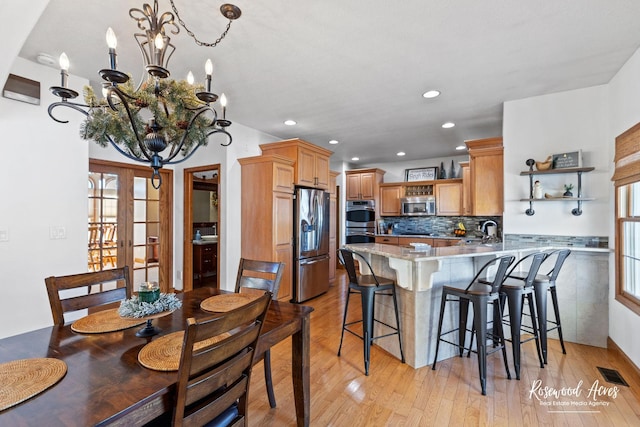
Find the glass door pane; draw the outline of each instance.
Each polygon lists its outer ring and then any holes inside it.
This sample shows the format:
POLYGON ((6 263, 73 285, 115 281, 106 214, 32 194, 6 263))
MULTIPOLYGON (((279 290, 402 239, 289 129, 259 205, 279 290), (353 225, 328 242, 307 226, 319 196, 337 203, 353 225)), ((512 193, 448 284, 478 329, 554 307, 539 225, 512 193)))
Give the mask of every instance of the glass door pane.
POLYGON ((134 265, 133 280, 135 284, 147 281, 160 282, 160 276, 160 223, 160 192, 152 186, 151 179, 147 177, 135 176, 133 190, 134 199, 133 204, 133 241, 134 265))
POLYGON ((99 271, 107 269, 116 268, 118 264, 117 227, 118 219, 118 197, 119 177, 115 174, 95 172, 90 172, 88 182, 88 271, 99 271))

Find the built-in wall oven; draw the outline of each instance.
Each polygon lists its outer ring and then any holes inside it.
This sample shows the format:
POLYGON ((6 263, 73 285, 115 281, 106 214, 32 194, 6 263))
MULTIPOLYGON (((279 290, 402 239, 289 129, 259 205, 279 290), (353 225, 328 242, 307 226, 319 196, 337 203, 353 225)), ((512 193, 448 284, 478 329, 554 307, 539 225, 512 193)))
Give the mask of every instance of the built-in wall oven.
POLYGON ((376 221, 375 218, 375 200, 359 200, 357 201, 347 201, 346 210, 346 243, 364 243, 375 242, 376 221))

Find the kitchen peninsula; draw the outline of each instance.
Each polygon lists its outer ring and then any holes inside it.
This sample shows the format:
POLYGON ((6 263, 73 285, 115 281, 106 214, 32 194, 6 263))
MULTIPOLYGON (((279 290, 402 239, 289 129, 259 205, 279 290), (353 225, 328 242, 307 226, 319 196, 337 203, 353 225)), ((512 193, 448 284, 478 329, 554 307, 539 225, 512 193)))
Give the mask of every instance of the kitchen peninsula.
MULTIPOLYGON (((377 243, 348 244, 344 246, 361 254, 369 261, 376 274, 396 279, 402 333, 406 362, 415 369, 432 364, 435 349, 442 285, 454 282, 468 282, 480 266, 494 257, 510 254, 519 258, 533 251, 555 249, 560 247, 519 242, 435 247, 424 250, 377 243)), ((578 247, 569 247, 572 251, 557 280, 557 287, 565 341, 605 347, 608 333, 608 262, 610 250, 606 248, 578 247)), ((376 317, 388 323, 394 324, 392 302, 378 297, 376 301, 376 317)), ((399 349, 396 340, 376 340, 377 345, 399 358, 399 349)), ((458 314, 448 308, 442 330, 451 330, 458 314)), ((453 346, 445 345, 440 348, 439 360, 452 357, 456 354, 453 346)), ((556 339, 555 331, 548 336, 556 339)))

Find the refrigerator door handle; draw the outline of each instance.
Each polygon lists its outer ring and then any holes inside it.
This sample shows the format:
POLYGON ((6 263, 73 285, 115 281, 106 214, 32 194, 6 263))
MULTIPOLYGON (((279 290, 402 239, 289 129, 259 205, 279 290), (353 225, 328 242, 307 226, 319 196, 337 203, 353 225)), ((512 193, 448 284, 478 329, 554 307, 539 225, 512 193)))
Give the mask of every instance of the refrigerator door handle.
POLYGON ((322 255, 324 256, 320 256, 308 259, 300 259, 299 262, 302 265, 309 265, 314 264, 320 262, 329 258, 329 256, 327 255, 322 255))

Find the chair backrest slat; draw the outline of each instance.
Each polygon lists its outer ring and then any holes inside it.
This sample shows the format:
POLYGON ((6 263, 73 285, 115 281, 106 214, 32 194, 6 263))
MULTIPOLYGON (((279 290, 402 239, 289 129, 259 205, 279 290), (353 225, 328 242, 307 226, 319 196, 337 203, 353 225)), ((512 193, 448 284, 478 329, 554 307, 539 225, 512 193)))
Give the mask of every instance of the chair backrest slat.
POLYGON ((129 274, 129 266, 121 268, 63 276, 52 276, 45 279, 46 286, 52 313, 54 324, 61 325, 65 324, 64 314, 70 312, 99 306, 120 301, 131 298, 133 292, 129 274), (76 289, 80 292, 84 290, 85 294, 65 297, 61 295, 61 291, 66 291, 76 289), (110 283, 114 284, 111 289, 95 292, 94 286, 100 288, 110 283))
POLYGON ((253 260, 241 258, 238 271, 235 289, 236 293, 240 292, 241 288, 249 288, 258 289, 270 292, 276 300, 284 271, 284 264, 280 262, 276 262, 253 260))
POLYGON ((547 254, 547 258, 550 259, 555 255, 557 255, 553 269, 547 273, 550 282, 555 282, 560 272, 562 266, 566 259, 570 254, 572 250, 566 249, 560 249, 551 252, 547 254))
POLYGON ((355 257, 357 257, 359 262, 362 262, 366 265, 370 275, 375 279, 376 285, 380 285, 377 276, 374 274, 373 269, 368 261, 364 256, 357 252, 344 248, 340 248, 342 249, 338 249, 338 258, 345 268, 347 272, 350 282, 356 284, 358 283, 356 267, 355 266, 355 257))
POLYGON ((489 268, 497 263, 498 266, 492 281, 488 282, 483 282, 490 286, 491 286, 491 293, 497 293, 499 289, 506 277, 506 273, 509 267, 514 262, 515 256, 508 255, 490 260, 483 265, 478 271, 465 290, 468 291, 473 285, 477 283, 482 276, 486 274, 489 268))

